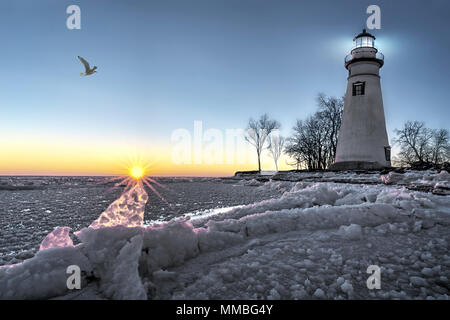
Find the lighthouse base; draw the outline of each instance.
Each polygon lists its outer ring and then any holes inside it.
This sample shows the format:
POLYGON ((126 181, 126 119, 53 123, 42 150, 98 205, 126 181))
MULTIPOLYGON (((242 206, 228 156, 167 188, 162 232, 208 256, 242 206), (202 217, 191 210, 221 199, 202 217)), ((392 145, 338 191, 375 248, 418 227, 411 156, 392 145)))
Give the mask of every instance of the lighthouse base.
POLYGON ((344 161, 342 162, 337 162, 332 164, 329 168, 329 170, 334 171, 359 170, 380 170, 386 168, 386 166, 382 165, 381 164, 377 162, 359 161, 344 161))

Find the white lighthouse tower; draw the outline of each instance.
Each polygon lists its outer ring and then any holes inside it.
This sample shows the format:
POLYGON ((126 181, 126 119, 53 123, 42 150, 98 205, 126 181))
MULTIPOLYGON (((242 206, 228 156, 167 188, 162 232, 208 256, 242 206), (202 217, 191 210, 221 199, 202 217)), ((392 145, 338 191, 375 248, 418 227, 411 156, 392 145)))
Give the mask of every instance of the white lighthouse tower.
POLYGON ((347 90, 345 97, 343 117, 338 139, 335 162, 329 169, 333 170, 379 169, 391 166, 390 157, 390 148, 386 128, 380 81, 379 70, 384 65, 384 57, 375 47, 375 37, 364 30, 354 38, 354 47, 350 53, 345 59, 345 67, 349 70, 347 90))

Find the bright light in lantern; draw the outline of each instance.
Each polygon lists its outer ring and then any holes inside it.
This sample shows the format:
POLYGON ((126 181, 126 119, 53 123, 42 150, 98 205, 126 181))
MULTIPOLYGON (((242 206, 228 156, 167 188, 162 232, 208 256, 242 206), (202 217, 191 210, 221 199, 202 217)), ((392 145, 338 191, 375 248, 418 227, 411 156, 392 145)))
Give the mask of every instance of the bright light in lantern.
POLYGON ((144 171, 143 168, 139 167, 132 167, 130 171, 130 175, 137 180, 141 179, 144 175, 144 171))

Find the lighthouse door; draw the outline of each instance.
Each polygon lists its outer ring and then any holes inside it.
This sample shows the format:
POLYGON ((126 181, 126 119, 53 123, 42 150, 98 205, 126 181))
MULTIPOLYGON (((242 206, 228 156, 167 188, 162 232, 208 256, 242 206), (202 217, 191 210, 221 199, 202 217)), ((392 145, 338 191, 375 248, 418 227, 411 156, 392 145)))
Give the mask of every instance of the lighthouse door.
POLYGON ((386 161, 390 162, 391 160, 391 148, 390 146, 386 146, 384 147, 385 153, 385 157, 386 161))

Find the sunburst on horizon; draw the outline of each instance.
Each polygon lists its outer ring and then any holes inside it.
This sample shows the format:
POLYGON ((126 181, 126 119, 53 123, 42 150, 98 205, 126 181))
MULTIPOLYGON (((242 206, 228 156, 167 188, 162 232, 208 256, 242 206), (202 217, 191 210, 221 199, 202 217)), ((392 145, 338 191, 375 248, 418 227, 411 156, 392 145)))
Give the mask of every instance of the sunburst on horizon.
POLYGON ((130 176, 137 180, 139 180, 143 177, 145 172, 143 168, 139 166, 135 166, 131 168, 129 172, 130 176))
POLYGON ((109 190, 113 190, 122 186, 125 185, 123 189, 122 193, 126 192, 137 185, 141 185, 145 190, 145 187, 149 188, 150 190, 162 200, 167 203, 167 201, 155 187, 156 186, 160 187, 166 190, 172 191, 157 181, 150 177, 149 170, 152 164, 148 163, 146 165, 142 159, 133 159, 127 163, 122 165, 123 170, 124 174, 108 179, 108 182, 116 181, 115 185, 109 190))

